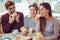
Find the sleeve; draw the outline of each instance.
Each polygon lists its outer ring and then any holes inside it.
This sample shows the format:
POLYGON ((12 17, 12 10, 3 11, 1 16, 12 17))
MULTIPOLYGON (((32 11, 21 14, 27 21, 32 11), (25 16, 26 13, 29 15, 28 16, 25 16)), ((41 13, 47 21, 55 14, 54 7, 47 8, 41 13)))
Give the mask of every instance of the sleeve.
POLYGON ((26 15, 24 18, 24 26, 28 26, 28 20, 26 15))
POLYGON ((20 24, 20 28, 22 26, 24 26, 24 17, 23 13, 21 13, 20 18, 20 20, 18 24, 20 24))
POLYGON ((35 31, 38 32, 40 31, 40 26, 37 24, 36 23, 35 31))
POLYGON ((20 15, 18 24, 16 21, 16 25, 14 25, 13 29, 18 29, 20 32, 20 29, 23 25, 24 27, 24 17, 23 13, 18 14, 20 15))
POLYGON ((1 21, 3 30, 6 34, 7 33, 12 29, 10 29, 12 24, 9 23, 6 18, 2 16, 2 23, 1 21))
POLYGON ((54 34, 52 36, 48 36, 47 35, 46 40, 52 40, 57 38, 59 34, 59 25, 58 21, 54 21, 54 34))

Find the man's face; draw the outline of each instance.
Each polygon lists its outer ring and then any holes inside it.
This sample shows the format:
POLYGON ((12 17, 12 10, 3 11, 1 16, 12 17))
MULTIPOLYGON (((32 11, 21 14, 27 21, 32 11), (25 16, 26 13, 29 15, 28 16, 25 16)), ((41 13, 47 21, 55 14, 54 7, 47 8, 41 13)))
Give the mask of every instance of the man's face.
POLYGON ((15 12, 15 5, 10 5, 7 10, 12 14, 15 12))

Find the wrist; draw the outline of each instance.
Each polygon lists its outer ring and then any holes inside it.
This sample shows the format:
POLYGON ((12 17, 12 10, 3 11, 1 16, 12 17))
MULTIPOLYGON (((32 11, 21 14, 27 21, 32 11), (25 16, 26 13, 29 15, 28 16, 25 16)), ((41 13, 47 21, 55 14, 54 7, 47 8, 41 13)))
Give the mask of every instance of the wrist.
POLYGON ((17 24, 19 21, 20 20, 16 20, 17 24))
POLYGON ((43 40, 46 40, 46 37, 43 37, 43 40))
POLYGON ((11 24, 13 23, 9 21, 10 25, 11 24))

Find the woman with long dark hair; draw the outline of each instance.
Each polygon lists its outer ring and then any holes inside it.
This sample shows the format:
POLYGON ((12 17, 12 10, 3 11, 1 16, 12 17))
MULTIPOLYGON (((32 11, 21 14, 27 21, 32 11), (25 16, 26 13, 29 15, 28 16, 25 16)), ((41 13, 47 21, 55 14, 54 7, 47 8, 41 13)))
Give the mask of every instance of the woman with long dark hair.
MULTIPOLYGON (((59 30, 59 25, 57 20, 52 16, 52 12, 51 7, 49 3, 44 2, 40 4, 39 9, 40 14, 39 18, 39 22, 38 20, 40 26, 39 27, 40 30, 39 30, 43 35, 46 40, 50 40, 55 39, 57 38, 59 33, 58 34, 59 30)), ((36 16, 36 18, 37 18, 37 17, 36 16)))

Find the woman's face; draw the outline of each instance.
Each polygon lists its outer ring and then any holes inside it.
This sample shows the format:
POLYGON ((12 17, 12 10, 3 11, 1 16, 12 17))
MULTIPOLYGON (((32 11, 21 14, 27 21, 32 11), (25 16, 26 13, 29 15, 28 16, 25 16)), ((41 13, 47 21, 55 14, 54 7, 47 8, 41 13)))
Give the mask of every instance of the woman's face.
POLYGON ((41 5, 39 8, 39 11, 41 15, 41 17, 44 17, 49 14, 47 13, 49 12, 45 7, 41 5))
POLYGON ((36 8, 35 7, 31 7, 29 8, 30 12, 30 15, 34 17, 36 16, 37 12, 36 8))

